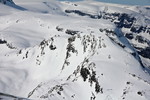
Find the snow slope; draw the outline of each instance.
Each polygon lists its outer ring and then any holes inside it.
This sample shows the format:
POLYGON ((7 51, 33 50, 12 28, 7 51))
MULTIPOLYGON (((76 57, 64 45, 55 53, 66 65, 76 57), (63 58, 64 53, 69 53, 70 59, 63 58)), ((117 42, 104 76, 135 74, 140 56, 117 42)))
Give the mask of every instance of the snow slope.
POLYGON ((150 72, 149 68, 150 64, 150 60, 149 49, 144 52, 145 48, 149 48, 150 38, 149 29, 150 31, 149 7, 108 4, 93 1, 71 2, 61 2, 53 0, 14 0, 15 4, 9 5, 0 4, 0 72, 0 99, 9 100, 18 99, 49 100, 104 100, 150 100, 150 72), (144 40, 144 42, 140 42, 144 40))

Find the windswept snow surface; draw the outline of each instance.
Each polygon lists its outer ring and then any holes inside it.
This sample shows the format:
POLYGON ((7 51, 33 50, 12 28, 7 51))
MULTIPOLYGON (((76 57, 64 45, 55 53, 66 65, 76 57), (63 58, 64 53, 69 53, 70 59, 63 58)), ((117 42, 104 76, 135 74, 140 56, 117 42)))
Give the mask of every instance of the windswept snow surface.
POLYGON ((143 52, 137 50, 144 50, 145 48, 149 48, 150 34, 150 9, 149 7, 108 4, 93 1, 71 2, 61 2, 53 0, 14 0, 15 4, 9 5, 0 4, 0 99, 4 100, 23 99, 23 98, 35 100, 110 100, 150 100, 150 72, 149 68, 150 64, 149 51, 143 53, 143 52), (145 32, 142 30, 136 30, 136 28, 140 26, 145 27, 145 32), (136 38, 140 36, 146 41, 142 42, 141 38, 136 38), (132 40, 131 37, 127 37, 127 34, 132 35, 132 40), (127 17, 132 20, 125 19, 127 17))

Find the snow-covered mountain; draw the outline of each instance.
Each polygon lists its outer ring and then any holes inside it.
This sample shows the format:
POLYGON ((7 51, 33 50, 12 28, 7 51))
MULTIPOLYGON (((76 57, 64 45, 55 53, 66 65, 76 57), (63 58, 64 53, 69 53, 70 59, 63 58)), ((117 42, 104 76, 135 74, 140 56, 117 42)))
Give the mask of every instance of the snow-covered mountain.
MULTIPOLYGON (((92 1, 72 2, 67 2, 51 0, 14 0, 15 3, 10 4, 5 3, 1 0, 0 7, 0 82, 0 99, 5 100, 23 100, 27 99, 36 100, 107 100, 150 100, 150 7, 146 6, 133 6, 104 3, 92 1)), ((10 0, 5 1, 12 2, 10 0)))

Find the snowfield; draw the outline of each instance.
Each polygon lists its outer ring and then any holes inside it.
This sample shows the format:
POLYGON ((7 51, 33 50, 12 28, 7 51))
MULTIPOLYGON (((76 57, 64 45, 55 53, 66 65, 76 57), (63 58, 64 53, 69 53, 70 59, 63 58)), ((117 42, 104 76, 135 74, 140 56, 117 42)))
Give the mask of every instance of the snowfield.
POLYGON ((92 1, 73 2, 49 0, 14 0, 14 2, 10 0, 0 0, 0 75, 0 99, 5 100, 80 100, 150 100, 150 8, 142 6, 133 6, 113 4, 104 3, 92 1))

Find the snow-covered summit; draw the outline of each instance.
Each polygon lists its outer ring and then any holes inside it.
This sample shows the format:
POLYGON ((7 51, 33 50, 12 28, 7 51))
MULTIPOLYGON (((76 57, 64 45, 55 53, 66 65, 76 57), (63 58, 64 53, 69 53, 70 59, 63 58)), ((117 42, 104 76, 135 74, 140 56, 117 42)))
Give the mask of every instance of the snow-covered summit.
POLYGON ((149 68, 150 64, 150 20, 149 16, 150 8, 148 7, 107 4, 93 1, 71 2, 61 2, 53 0, 14 0, 17 5, 12 7, 5 5, 0 5, 0 60, 0 98, 6 99, 24 99, 24 98, 36 100, 73 100, 71 99, 80 100, 150 100, 150 72, 149 68), (24 11, 20 8, 26 9, 24 11))

